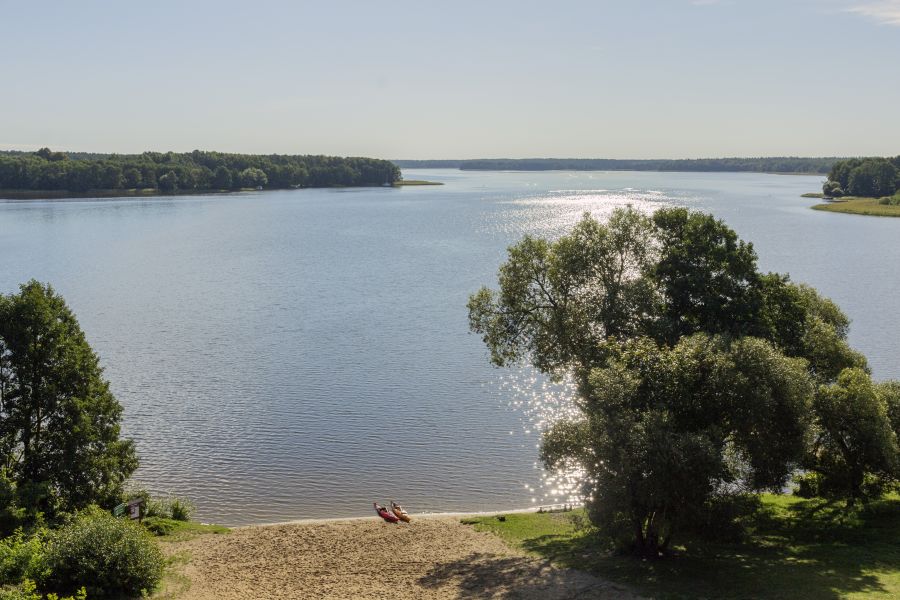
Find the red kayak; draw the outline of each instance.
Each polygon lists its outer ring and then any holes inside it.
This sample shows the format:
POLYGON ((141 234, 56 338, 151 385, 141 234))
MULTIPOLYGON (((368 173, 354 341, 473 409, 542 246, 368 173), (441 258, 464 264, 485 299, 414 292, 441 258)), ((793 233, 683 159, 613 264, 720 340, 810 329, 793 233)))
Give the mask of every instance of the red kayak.
POLYGON ((376 512, 383 520, 389 523, 395 524, 399 521, 398 517, 393 514, 384 507, 379 505, 376 501, 373 504, 376 512))

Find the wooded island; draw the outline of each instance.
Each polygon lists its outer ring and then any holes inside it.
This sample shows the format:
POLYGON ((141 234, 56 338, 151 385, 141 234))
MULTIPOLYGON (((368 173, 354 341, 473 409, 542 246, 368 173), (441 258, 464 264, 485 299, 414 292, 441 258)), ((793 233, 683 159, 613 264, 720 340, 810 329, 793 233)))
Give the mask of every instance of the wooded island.
POLYGON ((302 187, 367 186, 392 185, 401 178, 399 167, 389 161, 362 157, 338 157, 314 155, 265 155, 235 154, 196 150, 190 153, 152 152, 130 155, 53 152, 46 147, 34 152, 0 151, 0 190, 18 192, 63 192, 79 194, 94 191, 120 191, 173 193, 180 192, 227 191, 248 188, 282 189, 302 187))

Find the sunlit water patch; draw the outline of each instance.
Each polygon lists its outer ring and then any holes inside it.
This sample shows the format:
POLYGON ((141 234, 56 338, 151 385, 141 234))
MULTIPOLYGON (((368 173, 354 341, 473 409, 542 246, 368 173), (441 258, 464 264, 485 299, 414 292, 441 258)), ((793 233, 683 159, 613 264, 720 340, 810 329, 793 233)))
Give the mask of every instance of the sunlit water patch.
POLYGON ((654 190, 620 189, 616 190, 599 188, 584 190, 562 189, 546 191, 540 194, 532 194, 511 198, 496 198, 496 204, 501 208, 500 212, 492 212, 491 221, 485 223, 484 228, 507 235, 532 235, 554 238, 562 235, 587 213, 602 221, 607 220, 614 210, 630 207, 649 215, 659 208, 672 205, 672 198, 662 192, 654 190))
MULTIPOLYGON (((576 387, 571 378, 565 377, 558 383, 528 367, 498 370, 498 376, 489 383, 493 395, 504 400, 520 418, 522 431, 532 443, 537 458, 542 434, 560 420, 574 420, 581 416, 574 402, 576 387)), ((531 504, 581 503, 584 480, 584 472, 580 469, 547 470, 535 459, 535 469, 540 471, 540 479, 537 483, 525 484, 524 488, 532 495, 531 504)))

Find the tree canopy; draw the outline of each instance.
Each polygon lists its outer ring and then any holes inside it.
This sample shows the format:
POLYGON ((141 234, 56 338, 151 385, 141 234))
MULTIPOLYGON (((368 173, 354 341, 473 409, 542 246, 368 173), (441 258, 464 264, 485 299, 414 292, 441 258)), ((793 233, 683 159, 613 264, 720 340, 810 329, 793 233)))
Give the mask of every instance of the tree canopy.
POLYGON ((103 378, 98 358, 88 344, 75 317, 64 301, 50 286, 32 281, 21 286, 18 294, 0 295, 0 462, 8 493, 0 496, 8 504, 0 508, 8 511, 11 502, 28 512, 53 515, 83 508, 92 503, 107 505, 119 496, 124 481, 138 466, 133 442, 119 438, 122 409, 103 378))
POLYGON ((225 190, 259 186, 273 188, 348 186, 373 186, 391 184, 400 179, 400 169, 389 161, 357 157, 304 156, 292 155, 254 155, 199 151, 176 153, 145 152, 138 155, 102 155, 53 152, 45 148, 34 153, 14 152, 0 152, 0 190, 57 190, 73 192, 85 192, 91 190, 158 189, 163 192, 225 190))
POLYGON ((616 210, 606 224, 587 215, 567 234, 554 241, 528 237, 509 248, 508 259, 500 268, 498 291, 483 288, 469 299, 470 328, 481 335, 497 367, 527 360, 541 372, 575 377, 579 417, 558 421, 544 436, 541 455, 548 466, 576 463, 587 473, 585 495, 593 521, 608 532, 629 532, 632 547, 644 556, 657 556, 685 520, 723 493, 781 488, 799 466, 844 483, 837 495, 851 499, 865 496, 867 480, 889 481, 897 476, 896 422, 900 404, 892 386, 866 395, 864 382, 873 389, 864 358, 846 343, 849 320, 834 303, 783 275, 759 273, 752 244, 741 241, 720 219, 679 208, 660 209, 649 218, 630 208, 616 210), (874 450, 857 449, 848 455, 840 446, 847 440, 874 450))
POLYGON ((849 159, 835 163, 828 174, 828 178, 823 187, 823 192, 826 196, 839 197, 846 195, 869 197, 877 197, 890 196, 900 191, 900 155, 892 158, 882 158, 878 157, 849 159))

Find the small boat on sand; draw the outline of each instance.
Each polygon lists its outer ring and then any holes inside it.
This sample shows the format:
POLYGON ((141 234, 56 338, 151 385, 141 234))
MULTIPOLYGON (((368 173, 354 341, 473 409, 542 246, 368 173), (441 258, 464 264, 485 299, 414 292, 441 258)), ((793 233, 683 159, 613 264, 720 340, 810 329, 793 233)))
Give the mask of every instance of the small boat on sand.
POLYGON ((399 521, 398 517, 393 514, 384 507, 379 505, 376 501, 373 504, 376 512, 383 520, 389 523, 395 524, 399 521))
POLYGON ((408 523, 412 520, 408 513, 404 510, 402 506, 392 501, 391 504, 391 509, 394 514, 398 519, 408 523))

